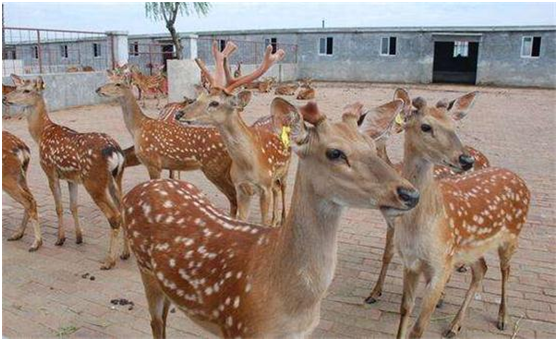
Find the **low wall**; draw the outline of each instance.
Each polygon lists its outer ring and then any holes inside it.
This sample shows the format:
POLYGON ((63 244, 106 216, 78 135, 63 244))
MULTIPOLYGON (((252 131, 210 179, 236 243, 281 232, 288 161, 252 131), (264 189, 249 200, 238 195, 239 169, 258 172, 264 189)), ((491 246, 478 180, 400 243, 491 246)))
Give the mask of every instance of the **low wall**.
MULTIPOLYGON (((195 97, 195 90, 194 85, 200 83, 200 71, 194 60, 167 60, 169 88, 169 101, 174 102, 183 100, 184 96, 191 98, 195 97)), ((292 81, 298 79, 298 66, 295 64, 279 64, 274 66, 261 77, 276 77, 279 82, 292 81)), ((256 69, 259 65, 251 64, 242 64, 242 70, 243 74, 249 73, 256 69)), ((210 71, 214 70, 214 66, 208 66, 210 71)))
MULTIPOLYGON (((108 99, 98 96, 95 91, 100 86, 108 82, 107 74, 104 72, 82 72, 68 73, 46 74, 41 75, 45 83, 44 96, 48 111, 53 111, 78 106, 99 104, 110 101, 108 99)), ((31 74, 20 76, 25 79, 34 79, 40 75, 36 75, 31 74)), ((3 84, 13 84, 10 77, 2 77, 3 84)))

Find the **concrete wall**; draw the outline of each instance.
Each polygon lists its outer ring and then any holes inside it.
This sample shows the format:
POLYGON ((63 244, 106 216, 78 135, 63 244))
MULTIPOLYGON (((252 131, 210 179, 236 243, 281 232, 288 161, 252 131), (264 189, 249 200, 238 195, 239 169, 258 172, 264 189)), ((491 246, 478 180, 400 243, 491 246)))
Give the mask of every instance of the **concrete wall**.
POLYGON ((556 88, 556 36, 555 32, 534 31, 536 32, 499 32, 484 34, 480 43, 477 76, 477 83, 484 85, 513 86, 531 86, 556 88), (541 46, 540 57, 534 58, 529 58, 521 57, 522 36, 541 36, 541 46))
MULTIPOLYGON (((168 60, 169 102, 182 101, 185 96, 191 98, 195 98, 195 90, 194 85, 200 83, 200 70, 197 65, 193 60, 168 60)), ((274 66, 260 78, 271 77, 276 77, 279 82, 292 81, 298 79, 298 66, 295 64, 279 64, 274 66)), ((249 64, 251 65, 243 65, 242 69, 244 74, 248 74, 257 68, 259 65, 249 64)), ((208 66, 209 70, 213 72, 214 66, 208 66)))
MULTIPOLYGON (((44 91, 44 96, 48 111, 60 110, 71 107, 86 105, 92 105, 107 102, 108 100, 97 95, 95 91, 98 87, 108 82, 107 74, 104 72, 83 72, 69 73, 47 74, 42 75, 46 87, 44 91)), ((3 77, 3 84, 13 84, 9 77, 3 77)), ((33 79, 39 75, 20 75, 25 79, 33 79)))

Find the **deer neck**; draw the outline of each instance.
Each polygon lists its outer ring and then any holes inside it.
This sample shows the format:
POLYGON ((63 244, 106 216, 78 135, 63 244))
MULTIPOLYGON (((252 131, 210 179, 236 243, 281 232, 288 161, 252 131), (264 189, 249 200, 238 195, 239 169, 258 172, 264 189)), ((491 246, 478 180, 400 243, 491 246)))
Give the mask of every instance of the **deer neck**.
POLYGON ((254 138, 249 128, 240 117, 237 112, 229 116, 223 124, 218 125, 218 128, 223 138, 223 141, 234 163, 241 169, 248 169, 253 167, 256 161, 255 158, 258 152, 254 138))
MULTIPOLYGON (((406 179, 420 192, 420 199, 418 204, 410 213, 403 216, 402 220, 406 226, 406 231, 421 231, 425 232, 425 229, 434 229, 438 225, 433 223, 438 218, 441 211, 440 208, 443 207, 443 198, 439 187, 434 178, 434 164, 418 152, 413 144, 406 137, 404 151, 402 175, 406 179)), ((427 236, 429 234, 421 233, 419 235, 427 236)))
POLYGON ((333 278, 336 264, 337 246, 337 231, 341 215, 344 208, 317 194, 311 184, 310 177, 316 174, 305 170, 304 160, 301 160, 297 172, 291 205, 294 209, 290 211, 285 223, 281 228, 274 248, 270 248, 271 253, 268 255, 273 259, 267 264, 273 264, 270 275, 275 290, 281 297, 285 298, 284 303, 288 309, 295 310, 313 309, 323 297, 333 278))
POLYGON ((41 139, 42 133, 46 127, 53 124, 48 115, 45 102, 42 95, 35 105, 28 108, 27 118, 29 131, 31 135, 35 142, 39 144, 41 139))
POLYGON ((119 98, 119 102, 123 111, 124 119, 126 127, 131 134, 135 136, 137 131, 140 129, 142 121, 148 117, 143 113, 136 100, 132 92, 129 89, 125 94, 125 95, 119 98))

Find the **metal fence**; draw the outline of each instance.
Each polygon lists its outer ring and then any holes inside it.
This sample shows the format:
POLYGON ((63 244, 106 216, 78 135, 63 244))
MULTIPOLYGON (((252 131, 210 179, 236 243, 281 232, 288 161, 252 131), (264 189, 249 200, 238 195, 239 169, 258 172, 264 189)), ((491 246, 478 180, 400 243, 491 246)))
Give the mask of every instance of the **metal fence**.
POLYGON ((216 40, 221 50, 225 47, 227 41, 233 42, 238 48, 236 52, 231 56, 229 62, 231 66, 239 62, 243 64, 258 64, 262 62, 265 50, 268 45, 272 45, 274 50, 283 49, 286 53, 285 58, 279 63, 297 63, 298 55, 298 47, 296 44, 280 43, 272 41, 255 41, 228 39, 197 38, 197 49, 198 57, 204 60, 209 65, 213 65, 213 59, 211 51, 212 43, 216 40))
POLYGON ((176 55, 174 51, 174 46, 172 43, 152 42, 143 43, 136 41, 129 41, 128 48, 129 46, 128 55, 128 63, 132 65, 137 65, 142 72, 151 75, 156 74, 162 71, 166 73, 166 59, 175 59, 176 55))
POLYGON ((3 27, 3 56, 3 76, 13 73, 19 74, 52 73, 87 71, 98 71, 113 67, 114 58, 112 37, 108 36, 103 32, 61 30, 13 27, 3 27))

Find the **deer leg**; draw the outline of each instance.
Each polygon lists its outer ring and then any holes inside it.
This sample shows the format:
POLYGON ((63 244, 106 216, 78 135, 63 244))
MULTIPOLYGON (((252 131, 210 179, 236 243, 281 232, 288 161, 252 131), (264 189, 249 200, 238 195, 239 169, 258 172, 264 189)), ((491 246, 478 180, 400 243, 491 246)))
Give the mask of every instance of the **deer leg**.
MULTIPOLYGON (((116 205, 122 211, 121 196, 122 198, 122 188, 123 170, 117 174, 115 178, 116 192, 111 194, 113 198, 113 201, 116 205)), ((122 252, 120 256, 121 259, 124 260, 128 259, 130 256, 130 249, 129 244, 126 233, 122 230, 122 252)), ((123 217, 122 212, 121 215, 123 217)))
POLYGON ((451 324, 450 329, 446 331, 443 335, 446 338, 454 338, 461 329, 462 325, 463 318, 464 318, 469 305, 475 293, 478 289, 485 275, 487 270, 487 266, 484 258, 481 258, 471 266, 472 270, 472 280, 469 288, 467 292, 464 300, 457 314, 451 324))
POLYGON ((453 269, 444 269, 434 274, 427 274, 428 278, 425 295, 423 298, 419 316, 410 333, 408 338, 420 338, 430 321, 430 318, 435 309, 447 281, 448 276, 453 269))
POLYGON ((148 171, 150 178, 150 179, 154 180, 155 179, 160 179, 161 177, 161 173, 163 171, 159 168, 152 167, 148 167, 148 171))
POLYGON ((153 338, 166 338, 166 319, 170 303, 159 286, 156 279, 153 275, 145 273, 144 271, 140 271, 141 276, 144 287, 151 319, 151 325, 153 338))
POLYGON ((38 217, 36 201, 30 191, 26 184, 24 176, 21 181, 13 182, 13 185, 7 184, 3 184, 3 189, 16 201, 24 207, 24 215, 19 229, 7 239, 10 241, 18 240, 22 238, 28 225, 28 221, 31 219, 34 230, 34 241, 29 250, 31 252, 36 251, 42 244, 42 237, 40 227, 38 223, 38 217))
POLYGON ((84 185, 87 190, 96 204, 106 217, 111 227, 109 247, 107 256, 101 267, 101 270, 107 270, 113 268, 116 262, 116 253, 118 242, 118 236, 122 220, 121 214, 118 208, 108 195, 107 191, 108 183, 104 186, 101 185, 99 179, 89 180, 84 182, 84 185))
POLYGON ((369 295, 365 300, 366 303, 371 304, 376 303, 379 298, 382 294, 383 286, 387 273, 388 268, 390 264, 394 254, 394 247, 393 243, 394 229, 392 225, 388 222, 387 226, 388 225, 386 233, 386 242, 383 256, 382 261, 382 265, 380 273, 376 283, 373 289, 369 295))
POLYGON ((397 336, 398 339, 406 338, 409 319, 413 309, 415 303, 416 291, 417 286, 419 278, 419 274, 406 269, 405 268, 403 278, 403 295, 400 308, 400 321, 397 336))
POLYGON ((72 182, 68 182, 69 193, 70 199, 70 208, 74 221, 76 237, 76 244, 81 244, 83 240, 82 234, 82 229, 80 225, 78 213, 78 185, 72 182))
POLYGON ((500 247, 498 251, 500 259, 500 264, 502 281, 501 286, 501 300, 498 317, 497 328, 500 330, 505 330, 507 321, 507 301, 506 288, 507 282, 509 278, 510 272, 510 261, 512 256, 515 252, 517 246, 517 242, 510 242, 505 245, 500 247))
POLYGON ((276 182, 272 188, 273 199, 272 197, 272 201, 273 203, 272 206, 272 220, 271 225, 275 227, 276 226, 278 226, 281 222, 279 214, 279 204, 280 188, 280 184, 276 182))
POLYGON ((237 216, 236 218, 243 221, 247 221, 248 215, 249 217, 250 204, 252 193, 251 189, 249 185, 243 186, 242 184, 236 188, 238 209, 237 210, 237 216))
POLYGON ((271 225, 272 221, 269 217, 269 210, 272 198, 273 198, 272 191, 272 189, 268 188, 263 188, 262 190, 261 188, 260 199, 260 204, 261 220, 263 225, 267 226, 271 225))
POLYGON ((55 244, 56 246, 60 246, 64 244, 65 240, 65 236, 63 218, 63 208, 61 196, 60 183, 59 179, 55 178, 49 178, 49 186, 54 197, 55 204, 58 221, 58 235, 57 240, 55 244))
POLYGON ((286 219, 286 194, 286 176, 283 180, 282 178, 280 182, 281 196, 282 203, 281 214, 281 225, 286 219))

